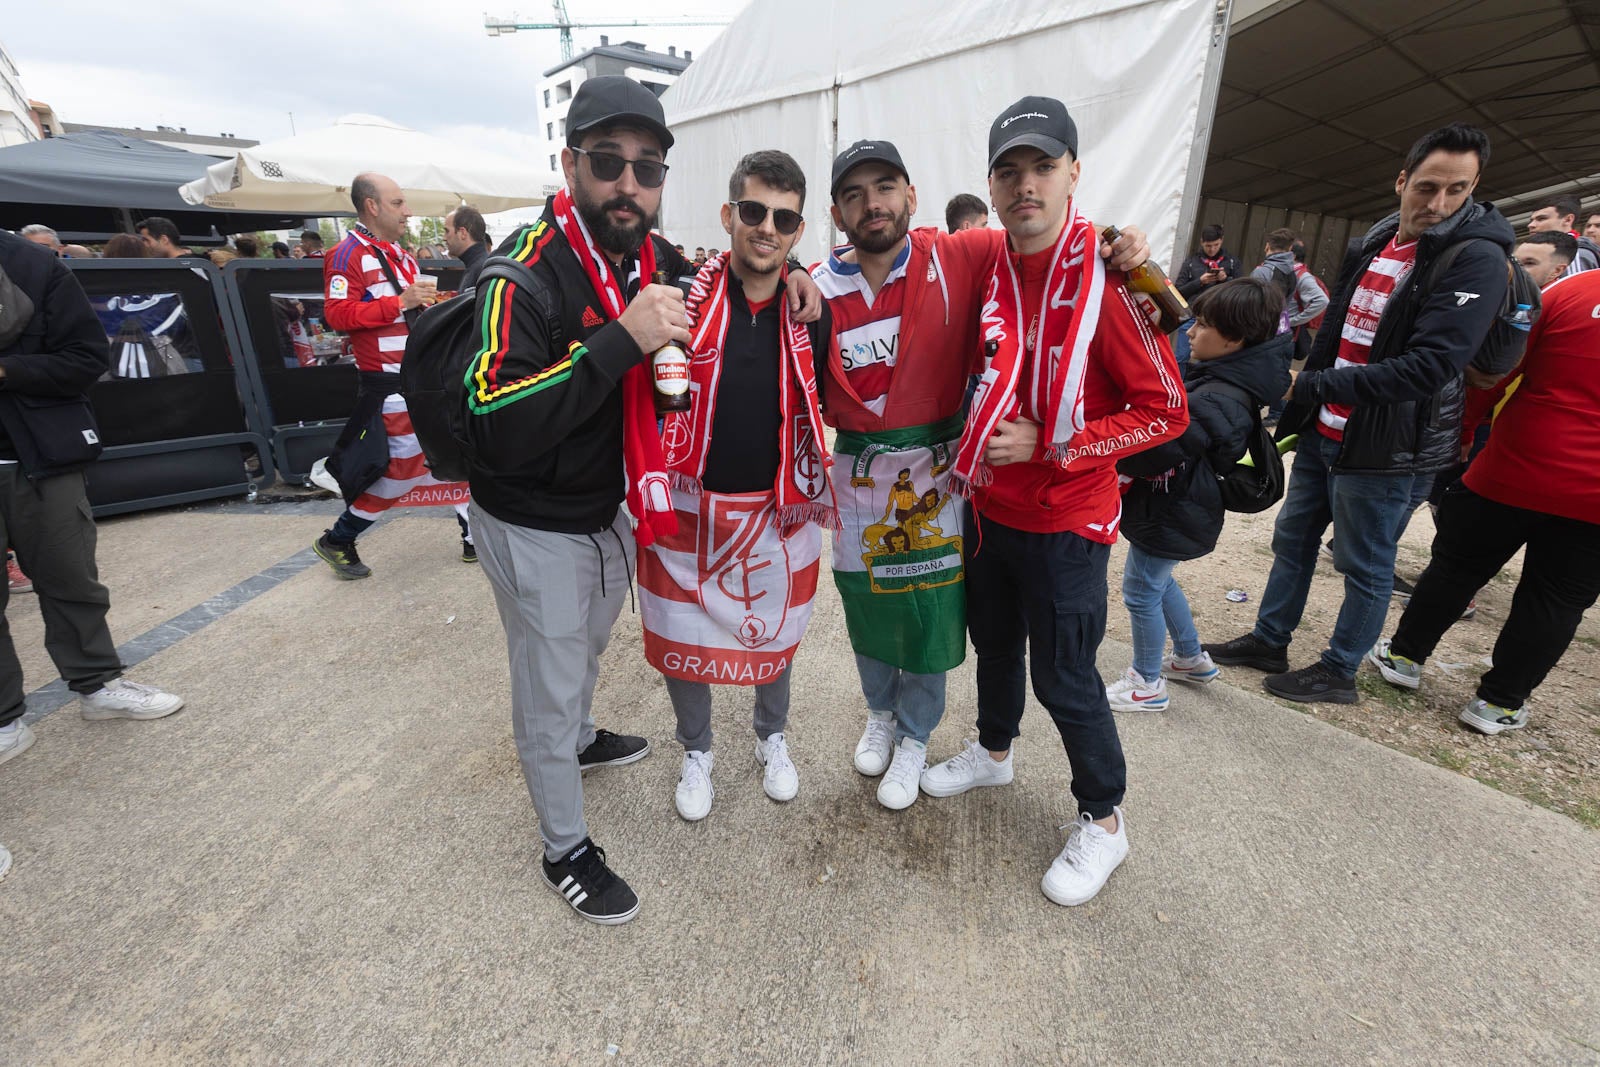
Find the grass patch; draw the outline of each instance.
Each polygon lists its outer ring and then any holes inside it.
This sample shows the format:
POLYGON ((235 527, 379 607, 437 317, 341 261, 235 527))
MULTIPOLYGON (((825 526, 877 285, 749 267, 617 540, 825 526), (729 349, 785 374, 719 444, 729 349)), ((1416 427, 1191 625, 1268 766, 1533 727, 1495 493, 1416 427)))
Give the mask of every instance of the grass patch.
POLYGON ((1439 765, 1453 771, 1460 772, 1465 771, 1470 764, 1470 760, 1453 750, 1442 748, 1433 748, 1429 754, 1430 758, 1439 765))
POLYGON ((1592 802, 1581 802, 1573 808, 1572 815, 1579 823, 1592 830, 1600 830, 1600 805, 1592 802))

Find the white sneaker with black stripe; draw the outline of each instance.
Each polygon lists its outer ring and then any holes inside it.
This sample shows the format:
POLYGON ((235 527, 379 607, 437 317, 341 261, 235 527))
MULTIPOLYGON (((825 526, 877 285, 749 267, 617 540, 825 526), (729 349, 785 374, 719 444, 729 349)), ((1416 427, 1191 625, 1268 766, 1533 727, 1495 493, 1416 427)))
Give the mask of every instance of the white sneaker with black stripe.
POLYGON ((563 858, 554 862, 544 857, 541 862, 544 880, 554 890, 582 917, 597 924, 616 925, 628 922, 638 913, 640 900, 626 883, 606 865, 604 850, 587 838, 563 858))

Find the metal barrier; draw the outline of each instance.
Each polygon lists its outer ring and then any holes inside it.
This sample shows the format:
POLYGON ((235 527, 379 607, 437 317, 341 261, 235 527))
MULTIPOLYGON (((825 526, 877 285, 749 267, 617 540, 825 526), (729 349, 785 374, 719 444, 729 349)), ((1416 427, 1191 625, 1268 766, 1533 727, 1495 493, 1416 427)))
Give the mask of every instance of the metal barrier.
MULTIPOLYGON (((343 336, 327 327, 324 317, 322 260, 236 260, 230 261, 223 270, 242 367, 255 392, 277 470, 284 479, 305 482, 315 461, 327 455, 352 410, 357 390, 357 374, 349 344, 343 336)), ((462 276, 460 262, 432 260, 422 263, 422 272, 438 277, 441 291, 451 291, 462 276)))
POLYGON ((105 451, 87 471, 88 496, 96 516, 251 493, 274 479, 275 469, 255 389, 233 354, 239 351, 231 325, 233 317, 219 272, 205 260, 69 260, 65 261, 87 293, 112 347, 111 370, 89 390, 105 451), (260 466, 253 475, 246 467, 244 449, 254 450, 260 466))

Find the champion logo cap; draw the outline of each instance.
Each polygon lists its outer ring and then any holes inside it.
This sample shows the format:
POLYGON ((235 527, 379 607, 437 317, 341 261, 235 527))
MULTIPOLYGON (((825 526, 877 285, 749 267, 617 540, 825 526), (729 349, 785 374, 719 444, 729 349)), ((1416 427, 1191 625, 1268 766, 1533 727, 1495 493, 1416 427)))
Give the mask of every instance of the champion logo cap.
POLYGON ((884 163, 896 169, 909 181, 909 176, 896 146, 885 140, 858 140, 838 154, 833 163, 830 187, 830 196, 836 196, 839 187, 850 171, 863 164, 870 162, 884 163))
POLYGON ((1075 160, 1078 156, 1078 131, 1063 102, 1052 98, 1030 96, 1022 98, 1002 111, 992 124, 989 136, 989 154, 988 169, 992 171, 999 159, 1012 149, 1021 146, 1037 147, 1053 158, 1060 158, 1070 154, 1075 160))

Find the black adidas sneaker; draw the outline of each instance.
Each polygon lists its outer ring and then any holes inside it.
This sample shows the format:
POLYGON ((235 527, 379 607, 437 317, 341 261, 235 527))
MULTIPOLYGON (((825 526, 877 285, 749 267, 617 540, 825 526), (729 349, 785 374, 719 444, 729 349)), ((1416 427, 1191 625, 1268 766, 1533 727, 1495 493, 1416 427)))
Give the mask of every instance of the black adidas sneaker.
POLYGON ((648 740, 643 737, 617 734, 603 729, 597 729, 594 741, 577 755, 582 774, 597 767, 625 765, 642 759, 651 751, 648 740))
POLYGON ((639 899, 629 886, 606 865, 604 850, 587 838, 563 858, 552 863, 548 858, 542 858, 542 873, 547 884, 567 901, 580 916, 596 924, 619 925, 632 919, 639 911, 639 899))

